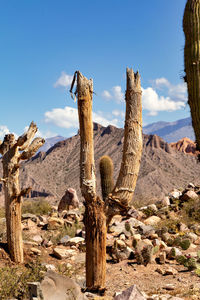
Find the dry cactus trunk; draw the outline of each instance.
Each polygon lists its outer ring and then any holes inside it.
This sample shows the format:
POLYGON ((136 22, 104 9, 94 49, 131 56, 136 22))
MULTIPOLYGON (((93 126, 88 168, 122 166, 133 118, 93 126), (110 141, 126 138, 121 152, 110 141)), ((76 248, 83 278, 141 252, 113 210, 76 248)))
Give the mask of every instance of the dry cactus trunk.
POLYGON ((184 13, 183 22, 183 28, 185 35, 184 61, 186 74, 185 79, 187 83, 188 91, 188 102, 190 107, 192 119, 192 124, 194 129, 198 151, 200 148, 200 0, 188 0, 186 4, 184 13))
POLYGON ((32 141, 37 129, 36 125, 32 122, 27 132, 16 140, 13 134, 6 135, 3 142, 0 142, 0 152, 3 156, 2 160, 3 166, 3 176, 0 180, 4 182, 5 201, 6 217, 7 237, 8 247, 11 258, 11 260, 17 263, 23 263, 23 244, 22 237, 21 218, 21 214, 22 196, 30 192, 31 188, 20 190, 19 177, 19 166, 20 160, 25 160, 31 158, 43 144, 44 140, 40 138, 36 138, 32 141))
MULTIPOLYGON (((107 230, 106 223, 108 225, 114 215, 127 213, 129 203, 132 199, 139 170, 140 162, 142 151, 142 113, 141 94, 140 77, 138 73, 134 73, 132 69, 127 69, 126 114, 124 137, 124 147, 121 167, 118 179, 114 190, 107 198, 105 202, 100 199, 96 194, 96 183, 94 157, 93 136, 92 107, 93 84, 91 79, 89 80, 82 75, 79 71, 76 72, 77 76, 78 107, 81 145, 80 158, 80 182, 82 194, 85 199, 85 207, 86 207, 84 220, 86 229, 86 285, 89 291, 100 291, 105 289, 106 259, 106 236, 107 230)), ((74 84, 74 79, 72 85, 74 84)))

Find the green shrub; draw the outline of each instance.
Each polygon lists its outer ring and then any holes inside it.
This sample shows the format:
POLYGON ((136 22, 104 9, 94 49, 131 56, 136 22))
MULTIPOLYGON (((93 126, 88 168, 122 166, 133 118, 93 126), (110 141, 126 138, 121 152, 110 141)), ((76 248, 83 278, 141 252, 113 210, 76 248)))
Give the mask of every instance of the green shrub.
POLYGON ((53 244, 58 244, 61 238, 65 236, 66 235, 70 236, 71 237, 75 237, 75 236, 77 229, 81 229, 82 228, 82 224, 80 223, 73 223, 72 226, 65 226, 59 230, 59 233, 55 235, 54 233, 51 237, 52 238, 50 238, 53 244))
POLYGON ((28 200, 23 203, 22 210, 22 214, 27 213, 31 213, 37 215, 45 215, 49 214, 52 210, 52 208, 50 204, 45 200, 40 198, 41 199, 35 200, 28 200))
POLYGON ((25 268, 22 266, 15 267, 11 268, 9 267, 5 267, 0 269, 0 298, 1 300, 5 300, 13 297, 19 299, 27 299, 28 295, 28 282, 41 281, 43 278, 46 271, 46 268, 38 261, 34 262, 32 262, 26 265, 25 268))

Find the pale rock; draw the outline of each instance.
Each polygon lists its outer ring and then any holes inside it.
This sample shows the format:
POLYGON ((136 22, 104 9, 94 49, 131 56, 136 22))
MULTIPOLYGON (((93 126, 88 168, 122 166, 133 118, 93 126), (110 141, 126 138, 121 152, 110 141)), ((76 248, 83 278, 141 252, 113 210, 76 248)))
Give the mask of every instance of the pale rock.
POLYGON ((67 245, 68 241, 70 240, 70 236, 66 235, 60 239, 59 244, 66 245, 67 245))
POLYGON ((38 243, 37 243, 33 241, 31 241, 23 240, 23 243, 27 245, 38 246, 38 243))
POLYGON ((53 250, 53 254, 56 258, 61 259, 68 258, 72 258, 75 254, 76 256, 77 251, 76 251, 72 249, 67 249, 56 247, 53 250))
POLYGON ((166 252, 161 252, 159 255, 159 263, 161 264, 165 264, 166 260, 166 252))
POLYGON ((165 196, 161 201, 162 205, 165 207, 170 205, 170 200, 168 196, 165 196))
POLYGON ((161 218, 157 216, 152 216, 148 218, 144 221, 145 226, 146 225, 148 225, 153 226, 158 224, 161 220, 161 218))
POLYGON ((178 248, 174 247, 173 246, 168 254, 167 253, 168 258, 176 258, 174 257, 178 256, 182 255, 182 253, 178 248))
POLYGON ((200 198, 199 197, 194 191, 190 190, 191 191, 187 191, 183 196, 182 194, 181 200, 186 201, 192 200, 196 200, 200 198))
POLYGON ((40 256, 41 254, 41 250, 40 250, 36 248, 33 248, 33 247, 29 250, 34 254, 40 256))
POLYGON ((169 196, 170 198, 179 199, 179 197, 183 194, 181 192, 175 189, 175 190, 169 193, 169 196))
POLYGON ((189 232, 186 236, 187 238, 191 240, 192 243, 193 241, 193 243, 197 241, 198 237, 195 233, 191 232, 189 232))
POLYGON ((188 186, 188 188, 195 188, 195 185, 193 183, 189 183, 188 186))
POLYGON ((55 265, 51 264, 43 263, 41 264, 46 267, 47 271, 49 270, 54 271, 56 271, 56 269, 55 265))
POLYGON ((167 285, 163 286, 163 289, 170 290, 174 290, 175 289, 175 285, 173 284, 165 284, 167 285))
POLYGON ((49 217, 48 222, 48 229, 53 229, 51 230, 57 229, 64 226, 64 220, 60 218, 52 216, 53 217, 49 217))
POLYGON ((39 244, 41 244, 43 240, 44 239, 40 236, 42 235, 34 235, 31 239, 35 242, 39 244))
POLYGON ((44 299, 45 300, 67 300, 65 299, 71 300, 75 300, 73 299, 80 300, 86 300, 87 298, 83 293, 82 295, 81 290, 78 284, 73 280, 62 275, 56 273, 52 271, 48 271, 45 276, 42 282, 41 283, 41 288, 44 299))
POLYGON ((125 241, 126 239, 126 238, 125 234, 121 234, 120 236, 120 240, 125 241))
POLYGON ((21 216, 22 221, 29 219, 30 219, 34 222, 37 223, 38 219, 36 215, 30 213, 29 213, 22 214, 22 218, 21 216))
POLYGON ((148 239, 143 239, 142 241, 145 245, 149 245, 152 246, 152 241, 148 239))
POLYGON ((154 247, 157 246, 161 247, 159 246, 161 246, 161 241, 159 239, 156 239, 152 240, 152 243, 154 247))
POLYGON ((169 267, 165 270, 164 275, 175 275, 179 272, 177 270, 171 267, 169 267))
POLYGON ((158 210, 157 206, 155 204, 151 204, 147 206, 147 209, 151 209, 152 211, 157 212, 158 210))
POLYGON ((116 247, 121 250, 124 250, 126 247, 126 245, 124 241, 120 240, 116 240, 115 243, 115 247, 116 247))
POLYGON ((84 244, 85 240, 84 238, 80 237, 72 237, 74 238, 70 238, 66 243, 66 245, 72 246, 76 246, 84 244))
POLYGON ((113 298, 113 300, 144 300, 147 298, 143 296, 142 292, 138 289, 136 285, 134 285, 130 287, 124 291, 113 298))
POLYGON ((180 231, 183 232, 187 232, 189 230, 186 224, 182 223, 180 223, 180 231))

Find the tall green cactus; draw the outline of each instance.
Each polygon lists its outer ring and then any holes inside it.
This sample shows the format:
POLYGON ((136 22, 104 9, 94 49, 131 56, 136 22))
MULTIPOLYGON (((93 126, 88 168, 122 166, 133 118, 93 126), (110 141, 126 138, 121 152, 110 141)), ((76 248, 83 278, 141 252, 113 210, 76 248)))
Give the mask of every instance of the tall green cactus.
POLYGON ((188 103, 190 107, 192 119, 192 124, 194 129, 196 140, 197 145, 197 149, 200 150, 200 0, 188 0, 186 4, 184 13, 183 22, 183 28, 185 36, 184 61, 186 74, 185 79, 187 83, 188 89, 188 103))
POLYGON ((108 156, 102 156, 100 160, 99 168, 100 168, 101 183, 102 195, 104 202, 109 193, 111 193, 114 187, 113 174, 113 164, 112 159, 108 156))

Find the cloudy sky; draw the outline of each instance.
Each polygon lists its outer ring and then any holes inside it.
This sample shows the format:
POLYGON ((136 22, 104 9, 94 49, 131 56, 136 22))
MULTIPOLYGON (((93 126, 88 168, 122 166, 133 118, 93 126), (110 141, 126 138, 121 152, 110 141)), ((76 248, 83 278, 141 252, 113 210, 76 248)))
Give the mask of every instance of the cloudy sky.
POLYGON ((140 70, 143 95, 143 125, 159 121, 173 121, 190 116, 187 101, 187 90, 181 78, 184 74, 183 56, 184 40, 182 29, 182 18, 186 0, 139 0, 78 0, 74 1, 66 0, 1 0, 0 5, 0 37, 1 41, 0 54, 0 139, 9 132, 13 132, 17 135, 21 134, 33 119, 39 127, 39 133, 44 137, 59 135, 69 137, 78 131, 77 105, 70 96, 69 89, 74 72, 79 69, 87 78, 93 78, 94 83, 93 114, 93 120, 104 125, 112 124, 123 128, 125 104, 124 100, 126 67, 133 67, 134 71, 140 70))

